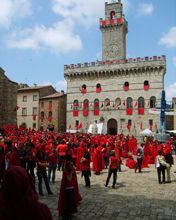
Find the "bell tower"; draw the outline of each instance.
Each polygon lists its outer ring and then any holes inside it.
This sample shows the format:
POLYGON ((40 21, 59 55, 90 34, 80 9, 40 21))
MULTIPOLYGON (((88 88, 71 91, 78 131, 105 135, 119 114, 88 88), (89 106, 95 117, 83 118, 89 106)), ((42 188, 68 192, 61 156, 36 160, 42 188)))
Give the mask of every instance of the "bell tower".
POLYGON ((109 3, 105 2, 105 19, 104 21, 101 17, 100 20, 100 29, 102 33, 102 60, 106 61, 109 60, 117 60, 126 59, 126 35, 128 31, 128 24, 124 17, 123 12, 123 6, 121 2, 121 0, 115 1, 117 0, 113 0, 112 3, 109 3))

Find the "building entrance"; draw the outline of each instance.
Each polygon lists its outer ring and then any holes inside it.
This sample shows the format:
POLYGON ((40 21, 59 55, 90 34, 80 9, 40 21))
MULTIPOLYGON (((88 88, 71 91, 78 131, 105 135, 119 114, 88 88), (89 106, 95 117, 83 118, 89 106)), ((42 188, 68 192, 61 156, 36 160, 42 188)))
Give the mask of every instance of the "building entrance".
POLYGON ((109 119, 107 125, 107 133, 111 135, 116 135, 117 133, 117 121, 114 119, 109 119))

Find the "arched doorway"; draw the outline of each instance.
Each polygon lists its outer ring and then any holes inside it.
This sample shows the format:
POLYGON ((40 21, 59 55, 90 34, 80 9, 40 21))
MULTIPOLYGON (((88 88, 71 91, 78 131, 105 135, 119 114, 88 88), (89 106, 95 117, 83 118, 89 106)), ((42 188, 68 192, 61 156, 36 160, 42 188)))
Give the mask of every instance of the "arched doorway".
POLYGON ((109 119, 107 123, 107 133, 111 135, 116 135, 117 133, 117 121, 114 119, 109 119))

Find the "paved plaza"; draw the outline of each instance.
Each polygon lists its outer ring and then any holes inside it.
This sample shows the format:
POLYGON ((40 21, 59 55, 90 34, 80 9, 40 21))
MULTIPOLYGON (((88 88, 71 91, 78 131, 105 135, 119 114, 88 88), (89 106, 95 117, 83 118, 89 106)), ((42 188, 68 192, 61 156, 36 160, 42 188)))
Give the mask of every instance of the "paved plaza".
MULTIPOLYGON (((157 179, 157 172, 154 165, 150 165, 150 168, 144 169, 142 173, 134 173, 134 171, 122 166, 122 172, 118 173, 116 189, 112 189, 112 176, 108 188, 104 187, 108 170, 104 170, 101 175, 97 176, 92 173, 91 180, 91 188, 86 188, 84 185, 84 180, 81 176, 81 172, 77 172, 77 174, 80 192, 83 199, 78 208, 78 213, 73 216, 73 219, 78 220, 94 220, 98 219, 105 220, 109 219, 112 220, 122 220, 126 219, 133 220, 152 220, 157 219, 159 220, 176 219, 176 176, 174 172, 176 169, 176 165, 172 166, 171 173, 172 183, 158 184, 157 179)), ((54 220, 58 219, 57 207, 58 195, 62 173, 61 171, 57 171, 57 176, 56 183, 50 185, 55 195, 48 196, 46 192, 44 197, 40 198, 40 200, 48 205, 53 215, 54 220)), ((43 185, 44 191, 46 187, 43 185)))

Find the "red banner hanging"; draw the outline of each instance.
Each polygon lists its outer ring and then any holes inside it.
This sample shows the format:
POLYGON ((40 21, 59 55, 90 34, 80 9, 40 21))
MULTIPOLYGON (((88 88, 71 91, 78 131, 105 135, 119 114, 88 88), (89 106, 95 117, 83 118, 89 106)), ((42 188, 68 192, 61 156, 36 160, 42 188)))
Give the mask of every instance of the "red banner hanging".
POLYGON ((133 109, 131 108, 127 108, 126 111, 127 116, 128 115, 132 115, 133 111, 133 109))
POLYGON ((94 112, 94 116, 99 116, 99 109, 95 109, 94 112))
POLYGON ((89 110, 85 110, 87 109, 83 110, 83 116, 87 117, 89 114, 89 110))
POLYGON ((144 108, 138 108, 138 114, 140 115, 144 115, 144 108))
POLYGON ((78 110, 73 110, 73 116, 76 117, 78 116, 78 110))

